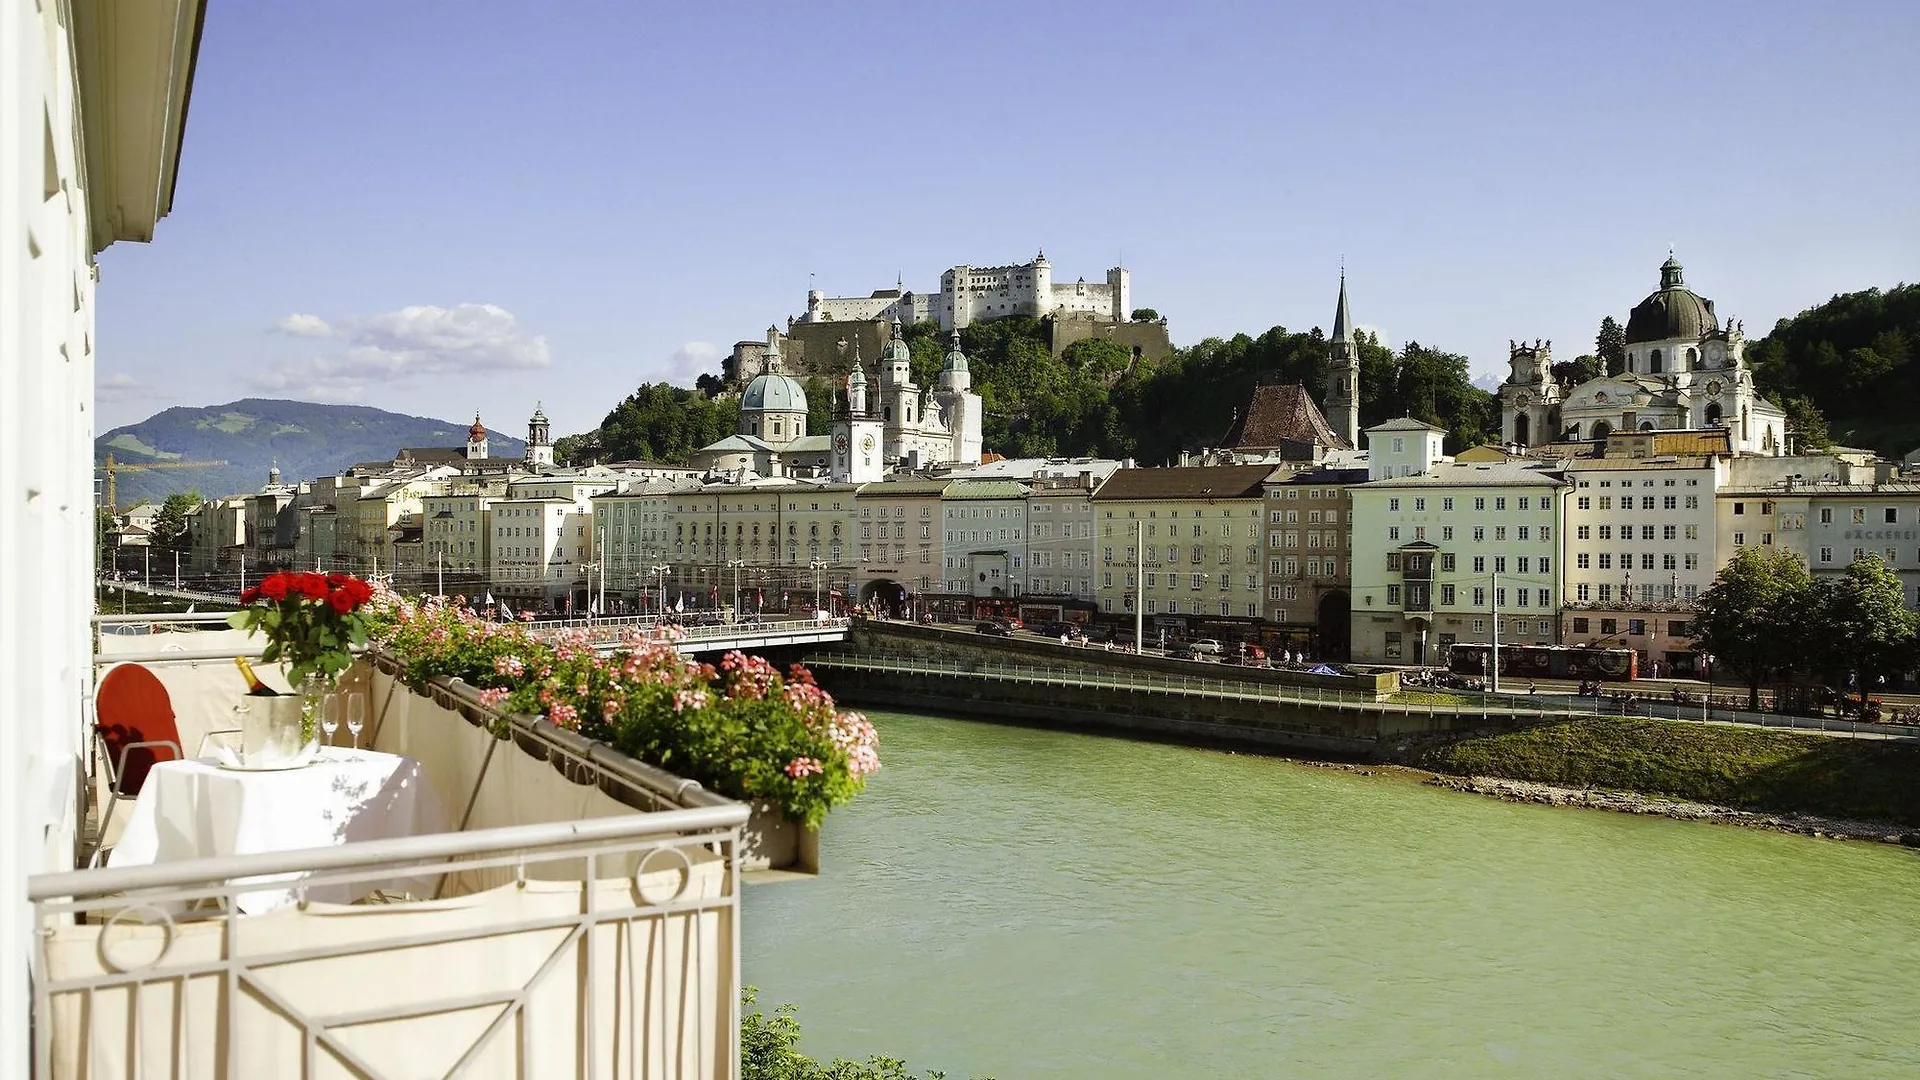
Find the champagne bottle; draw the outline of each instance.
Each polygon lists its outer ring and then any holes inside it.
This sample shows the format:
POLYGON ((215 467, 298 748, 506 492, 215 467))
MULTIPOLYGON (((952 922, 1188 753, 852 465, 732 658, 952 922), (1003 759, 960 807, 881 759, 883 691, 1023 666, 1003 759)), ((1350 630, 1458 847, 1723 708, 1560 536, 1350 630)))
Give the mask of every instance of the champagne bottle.
POLYGON ((233 659, 249 686, 249 696, 281 696, 278 692, 270 688, 260 680, 253 670, 247 658, 243 656, 238 656, 233 659))

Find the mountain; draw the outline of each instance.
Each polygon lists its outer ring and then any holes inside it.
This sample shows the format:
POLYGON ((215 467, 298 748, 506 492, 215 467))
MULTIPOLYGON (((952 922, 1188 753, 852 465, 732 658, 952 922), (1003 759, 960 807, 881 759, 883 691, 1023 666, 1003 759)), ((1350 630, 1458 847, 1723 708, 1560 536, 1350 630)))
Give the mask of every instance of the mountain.
MULTIPOLYGON (((117 471, 117 499, 121 506, 191 490, 210 497, 258 491, 276 463, 288 484, 343 470, 361 461, 391 460, 402 447, 464 447, 470 425, 395 413, 369 407, 251 398, 216 406, 169 408, 141 422, 114 429, 96 438, 96 464, 111 451, 117 463, 225 460, 222 467, 117 471)), ((490 455, 520 457, 526 444, 489 430, 490 455)))

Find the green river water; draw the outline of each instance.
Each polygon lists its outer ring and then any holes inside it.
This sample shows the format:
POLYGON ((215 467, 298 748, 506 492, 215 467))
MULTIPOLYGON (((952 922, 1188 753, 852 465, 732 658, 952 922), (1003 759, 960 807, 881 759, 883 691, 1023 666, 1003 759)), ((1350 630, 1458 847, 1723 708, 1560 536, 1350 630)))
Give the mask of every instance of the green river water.
POLYGON ((1920 854, 1884 845, 1835 842, 1609 813, 1511 804, 1426 787, 1401 777, 1369 777, 1257 757, 929 717, 876 713, 886 765, 859 800, 833 815, 823 836, 821 878, 747 890, 744 980, 761 988, 761 1004, 797 1003, 808 1052, 820 1057, 885 1053, 958 1077, 1621 1078, 1920 1078, 1920 854))

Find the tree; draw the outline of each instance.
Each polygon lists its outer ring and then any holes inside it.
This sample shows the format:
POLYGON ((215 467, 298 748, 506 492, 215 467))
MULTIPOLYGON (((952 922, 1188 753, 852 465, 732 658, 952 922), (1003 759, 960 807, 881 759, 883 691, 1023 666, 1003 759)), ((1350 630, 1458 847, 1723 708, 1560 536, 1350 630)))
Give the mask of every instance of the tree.
POLYGON ((1605 374, 1616 374, 1625 370, 1626 356, 1626 332, 1610 315, 1604 317, 1596 337, 1595 355, 1603 366, 1605 374))
POLYGON ((1904 588, 1897 574, 1876 556, 1868 555, 1854 561, 1841 576, 1820 579, 1813 588, 1813 602, 1802 618, 1806 624, 1811 664, 1837 683, 1850 674, 1856 675, 1863 699, 1870 691, 1876 676, 1904 670, 1914 659, 1916 639, 1916 615, 1906 608, 1904 588))
POLYGON ((1825 417, 1811 399, 1803 396, 1790 396, 1779 402, 1786 414, 1789 427, 1800 436, 1802 446, 1807 449, 1825 449, 1833 444, 1825 417))
POLYGON ((1578 356, 1573 361, 1557 363, 1552 366, 1552 375, 1556 382, 1568 386, 1577 386, 1599 376, 1604 373, 1603 365, 1598 357, 1591 354, 1578 356))
POLYGON ((716 397, 727 389, 725 381, 720 375, 712 373, 702 373, 696 379, 694 388, 709 398, 716 397))
POLYGON ((1161 315, 1153 308, 1139 308, 1133 310, 1130 315, 1130 320, 1134 322, 1151 322, 1160 321, 1161 315))
POLYGON ((188 542, 187 515, 202 502, 197 492, 170 494, 156 517, 149 544, 155 551, 182 552, 186 550, 188 542))
POLYGON ((1741 675, 1748 682, 1750 710, 1759 708, 1759 688, 1764 681, 1785 675, 1804 659, 1803 616, 1814 600, 1811 578, 1805 565, 1787 551, 1777 548, 1743 547, 1716 577, 1713 584, 1699 597, 1699 613, 1693 621, 1693 631, 1701 650, 1741 675))

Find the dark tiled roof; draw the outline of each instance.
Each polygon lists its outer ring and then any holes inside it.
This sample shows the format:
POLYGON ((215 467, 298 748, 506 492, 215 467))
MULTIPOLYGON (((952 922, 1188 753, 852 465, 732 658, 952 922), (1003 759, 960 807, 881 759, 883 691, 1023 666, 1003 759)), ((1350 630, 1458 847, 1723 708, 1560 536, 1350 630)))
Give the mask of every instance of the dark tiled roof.
POLYGON ((1342 437, 1332 431, 1322 413, 1300 383, 1256 386, 1246 408, 1224 441, 1225 447, 1240 450, 1266 450, 1279 448, 1288 443, 1315 445, 1335 449, 1353 449, 1342 437))
POLYGON ((1132 468, 1116 470, 1090 498, 1096 500, 1213 499, 1258 498, 1262 496, 1264 482, 1275 471, 1271 465, 1239 465, 1160 468, 1132 468))
POLYGON ((402 448, 396 456, 395 461, 400 462, 404 461, 419 464, 448 464, 457 465, 465 463, 467 458, 464 448, 418 447, 414 448, 402 448))

